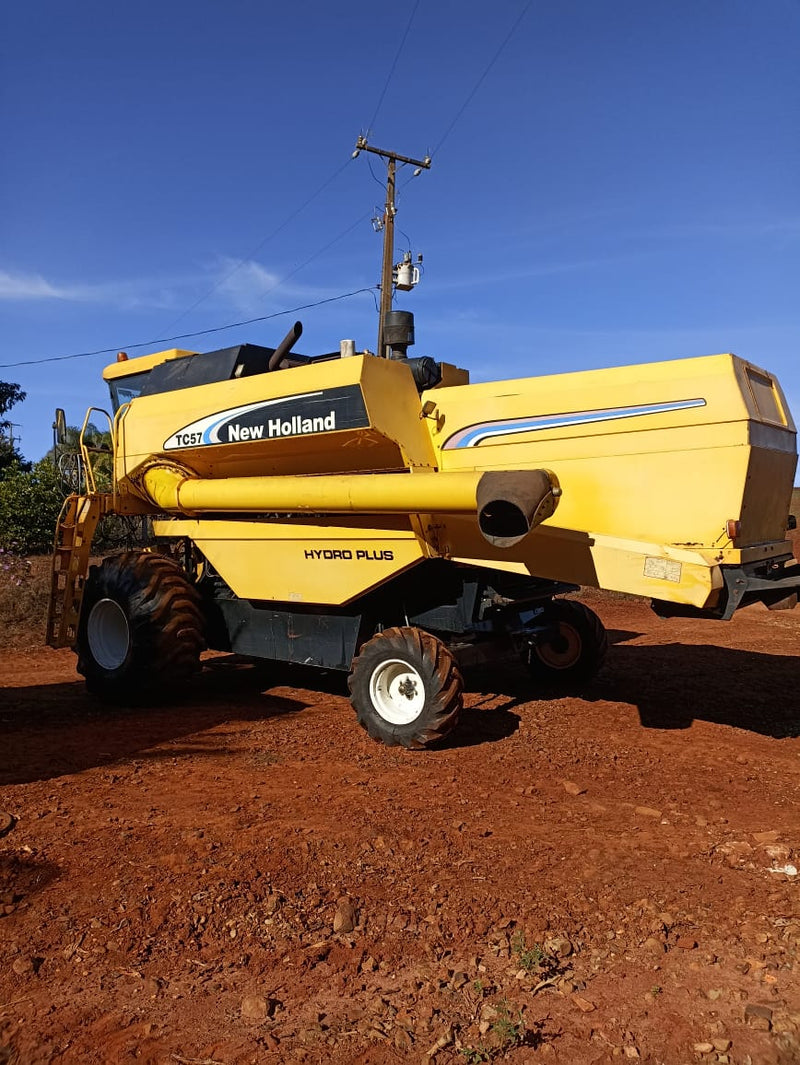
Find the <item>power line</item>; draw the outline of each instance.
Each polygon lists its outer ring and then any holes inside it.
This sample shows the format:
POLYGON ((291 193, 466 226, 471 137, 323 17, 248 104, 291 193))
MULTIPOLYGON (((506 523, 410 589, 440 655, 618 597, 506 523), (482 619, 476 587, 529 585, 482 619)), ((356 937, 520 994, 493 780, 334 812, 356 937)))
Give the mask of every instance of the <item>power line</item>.
POLYGON ((264 321, 346 299, 362 293, 369 293, 373 295, 372 288, 367 287, 266 315, 197 331, 141 342, 117 345, 109 348, 22 361, 0 364, 0 368, 16 367, 70 360, 111 353, 123 350, 151 347, 179 340, 205 335, 264 321))
POLYGON ((254 258, 260 251, 323 192, 343 171, 351 161, 349 157, 345 162, 332 173, 315 191, 278 226, 246 255, 238 261, 234 267, 220 278, 205 294, 198 299, 167 326, 165 331, 170 330, 204 302, 241 269, 246 263, 254 258))
POLYGON ((377 178, 372 167, 371 161, 368 156, 367 161, 368 168, 373 180, 378 184, 381 190, 383 194, 385 188, 384 183, 377 178))
POLYGON ((410 30, 421 0, 417 0, 411 12, 406 28, 399 45, 390 70, 388 74, 373 115, 367 128, 367 136, 374 125, 398 62, 410 30))
POLYGON ((509 31, 485 69, 477 81, 436 146, 430 154, 432 156, 439 150, 450 134, 486 78, 532 5, 533 0, 528 0, 523 9, 514 22, 509 31))
POLYGON ((359 225, 372 217, 373 211, 369 210, 366 214, 362 215, 330 241, 287 274, 282 277, 276 284, 262 293, 262 296, 270 294, 283 284, 302 270, 317 258, 346 236, 359 225))

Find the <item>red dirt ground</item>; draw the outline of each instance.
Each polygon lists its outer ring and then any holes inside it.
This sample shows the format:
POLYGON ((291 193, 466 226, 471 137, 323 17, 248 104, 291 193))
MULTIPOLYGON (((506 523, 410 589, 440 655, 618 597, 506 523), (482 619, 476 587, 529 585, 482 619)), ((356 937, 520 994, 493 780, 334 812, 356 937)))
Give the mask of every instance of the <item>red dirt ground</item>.
POLYGON ((106 710, 84 693, 71 653, 33 647, 0 653, 0 807, 16 820, 0 840, 0 1063, 78 1063, 400 1063, 559 1062, 572 1065, 630 1060, 675 1065, 697 1061, 760 1065, 800 1062, 800 874, 800 717, 799 612, 742 611, 730 624, 657 619, 641 601, 593 594, 585 598, 612 631, 608 664, 582 698, 536 698, 522 674, 473 675, 462 726, 444 749, 419 753, 380 747, 361 731, 338 682, 283 671, 268 678, 218 657, 187 691, 182 705, 144 710, 106 710))

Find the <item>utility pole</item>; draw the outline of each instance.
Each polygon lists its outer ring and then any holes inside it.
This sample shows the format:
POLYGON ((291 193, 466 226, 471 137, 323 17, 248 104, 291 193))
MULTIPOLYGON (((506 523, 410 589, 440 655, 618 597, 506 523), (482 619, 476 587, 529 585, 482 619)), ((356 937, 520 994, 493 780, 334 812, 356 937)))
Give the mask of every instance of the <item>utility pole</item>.
POLYGON ((20 438, 15 438, 14 433, 14 428, 21 428, 21 424, 8 421, 2 421, 0 424, 0 428, 8 430, 8 441, 12 449, 20 438))
POLYGON ((416 167, 414 176, 418 175, 422 169, 430 169, 431 159, 427 156, 422 161, 368 145, 365 136, 359 136, 353 156, 354 159, 363 150, 380 156, 388 161, 386 199, 383 218, 383 229, 384 233, 382 269, 380 286, 381 292, 377 352, 380 357, 385 357, 384 328, 387 314, 391 311, 393 282, 394 254, 394 217, 396 213, 395 198, 395 188, 396 166, 398 162, 416 167))

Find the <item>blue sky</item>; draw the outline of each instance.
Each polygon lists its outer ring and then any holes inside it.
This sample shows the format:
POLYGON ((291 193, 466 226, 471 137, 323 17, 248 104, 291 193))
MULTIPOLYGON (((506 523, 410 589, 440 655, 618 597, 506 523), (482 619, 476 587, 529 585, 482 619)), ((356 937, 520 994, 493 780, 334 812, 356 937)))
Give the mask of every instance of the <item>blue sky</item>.
MULTIPOLYGON (((433 168, 415 179, 401 169, 397 248, 425 254, 424 282, 396 304, 417 314, 416 352, 467 365, 476 379, 537 374, 732 350, 778 373, 796 414, 800 416, 800 135, 800 4, 793 0, 676 0, 643 4, 638 0, 495 0, 422 0, 401 5, 296 0, 290 5, 251 0, 142 0, 134 4, 32 0, 28 5, 5 4, 0 18, 1 157, 0 168, 0 360, 2 364, 135 343, 265 315, 373 285, 379 279, 381 242, 369 222, 383 202, 381 161, 349 160, 357 135, 371 125, 371 142, 415 157, 433 152, 433 168), (523 17, 471 100, 470 94, 522 12, 523 17), (407 27, 409 32, 382 101, 386 79, 407 27)), ((19 382, 30 397, 13 411, 27 457, 37 459, 48 449, 54 406, 78 423, 87 404, 107 404, 100 373, 109 357, 0 368, 0 379, 19 382)), ((297 316, 307 329, 298 349, 309 354, 335 349, 343 336, 374 349, 377 313, 369 293, 312 310, 179 343, 199 351, 246 341, 274 346, 297 316)))

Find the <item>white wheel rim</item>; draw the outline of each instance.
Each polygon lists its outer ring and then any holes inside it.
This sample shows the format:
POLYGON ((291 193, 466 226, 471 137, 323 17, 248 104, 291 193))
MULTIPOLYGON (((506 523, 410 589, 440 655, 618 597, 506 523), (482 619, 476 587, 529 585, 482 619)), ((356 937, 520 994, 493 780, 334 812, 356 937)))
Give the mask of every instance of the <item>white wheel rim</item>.
POLYGON ((392 659, 384 662, 375 668, 370 678, 369 689, 371 701, 378 714, 387 722, 397 725, 406 725, 415 721, 423 711, 426 699, 424 683, 418 671, 406 661, 399 659, 392 659))
POLYGON ((100 667, 107 670, 118 669, 126 659, 130 643, 130 632, 127 617, 118 603, 111 599, 105 598, 98 601, 91 609, 87 624, 87 639, 92 656, 100 667))
POLYGON ((570 625, 561 622, 557 639, 559 643, 563 642, 567 645, 561 650, 549 642, 536 647, 536 654, 545 665, 554 670, 563 670, 574 666, 580 657, 581 651, 581 640, 577 631, 570 625))

